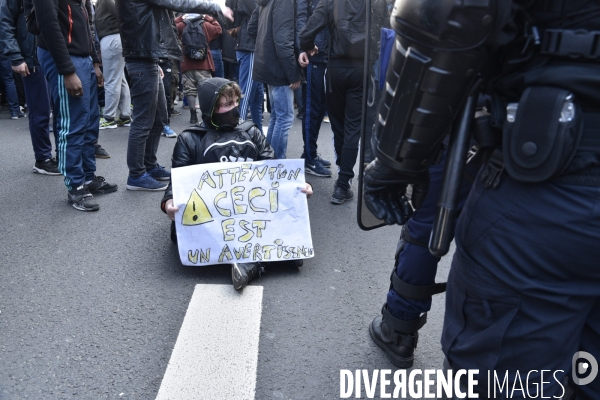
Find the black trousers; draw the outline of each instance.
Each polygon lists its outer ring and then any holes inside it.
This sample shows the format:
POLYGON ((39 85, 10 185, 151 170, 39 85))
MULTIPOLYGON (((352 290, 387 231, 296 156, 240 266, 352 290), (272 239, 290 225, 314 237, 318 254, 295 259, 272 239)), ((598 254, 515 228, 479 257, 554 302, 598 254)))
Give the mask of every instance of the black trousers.
POLYGON ((336 158, 336 164, 339 168, 338 179, 336 184, 345 189, 350 188, 350 182, 354 175, 353 169, 357 159, 360 137, 362 103, 363 99, 363 68, 350 67, 346 68, 336 67, 327 67, 327 111, 329 116, 334 137, 334 147, 336 158))

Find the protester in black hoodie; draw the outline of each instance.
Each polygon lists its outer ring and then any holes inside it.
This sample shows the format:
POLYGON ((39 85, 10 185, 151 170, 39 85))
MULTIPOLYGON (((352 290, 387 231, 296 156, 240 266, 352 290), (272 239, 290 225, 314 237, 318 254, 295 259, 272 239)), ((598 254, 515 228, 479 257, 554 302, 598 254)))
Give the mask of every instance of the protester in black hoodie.
MULTIPOLYGON (((190 129, 181 133, 173 150, 172 163, 172 168, 208 163, 213 163, 226 161, 257 161, 274 159, 274 152, 272 148, 265 140, 264 136, 252 122, 246 122, 238 126, 239 118, 239 102, 242 92, 236 83, 222 78, 210 78, 200 83, 198 89, 198 96, 202 113, 202 123, 201 128, 190 129)), ((265 263, 233 263, 231 269, 234 288, 238 290, 246 286, 248 282, 262 273, 265 263)), ((173 195, 171 181, 161 202, 161 208, 173 222, 178 209, 173 202, 173 195)), ((302 192, 310 196, 312 192, 312 187, 308 182, 302 192)), ((176 242, 175 225, 172 221, 171 228, 171 239, 176 242)), ((296 266, 302 265, 301 260, 293 260, 290 262, 296 266)), ((278 262, 279 265, 286 262, 278 262)))

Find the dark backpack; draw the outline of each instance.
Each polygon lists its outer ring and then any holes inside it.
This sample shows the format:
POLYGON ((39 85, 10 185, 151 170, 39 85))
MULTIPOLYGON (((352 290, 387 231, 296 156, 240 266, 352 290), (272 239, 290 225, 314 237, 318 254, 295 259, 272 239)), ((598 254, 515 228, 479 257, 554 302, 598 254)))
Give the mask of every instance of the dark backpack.
POLYGON ((183 54, 189 58, 195 60, 205 60, 208 52, 208 43, 204 32, 203 25, 204 21, 203 17, 198 17, 193 19, 186 21, 186 25, 183 30, 182 34, 183 54))

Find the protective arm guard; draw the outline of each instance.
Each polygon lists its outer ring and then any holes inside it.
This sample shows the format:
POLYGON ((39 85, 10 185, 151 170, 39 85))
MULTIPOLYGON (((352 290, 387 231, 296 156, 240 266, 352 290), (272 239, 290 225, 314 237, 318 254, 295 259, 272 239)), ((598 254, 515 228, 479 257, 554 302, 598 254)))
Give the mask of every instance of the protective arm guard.
POLYGON ((499 21, 504 19, 498 3, 504 0, 396 0, 390 21, 396 33, 396 38, 386 77, 386 88, 379 107, 379 115, 372 138, 372 147, 376 155, 383 163, 405 174, 418 175, 425 172, 436 155, 445 134, 449 130, 469 91, 477 79, 478 72, 485 61, 486 55, 484 44, 496 31, 499 21))

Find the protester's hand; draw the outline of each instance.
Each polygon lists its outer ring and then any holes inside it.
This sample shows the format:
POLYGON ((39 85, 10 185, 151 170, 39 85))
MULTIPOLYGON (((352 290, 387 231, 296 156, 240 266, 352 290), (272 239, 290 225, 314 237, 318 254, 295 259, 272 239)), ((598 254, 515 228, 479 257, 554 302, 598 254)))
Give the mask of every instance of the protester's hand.
POLYGON ((165 78, 164 77, 164 72, 160 66, 158 66, 159 70, 159 74, 161 79, 165 78))
POLYGON ((223 16, 233 22, 234 20, 234 15, 232 9, 226 6, 222 5, 221 4, 221 9, 223 16))
POLYGON ((306 194, 308 199, 309 198, 310 198, 313 193, 313 191, 312 186, 308 183, 307 182, 305 188, 301 189, 301 192, 306 194))
POLYGON ((411 197, 412 204, 416 209, 420 208, 426 196, 429 184, 429 173, 427 172, 416 175, 409 175, 395 170, 380 161, 377 158, 369 164, 365 170, 363 182, 365 203, 368 209, 379 219, 390 225, 396 224, 403 225, 413 214, 413 210, 406 196, 406 191, 408 184, 413 184, 412 199, 411 197))
POLYGON ((78 76, 74 72, 64 75, 64 84, 68 94, 72 96, 79 97, 83 96, 83 89, 82 84, 78 76))
POLYGON ((314 48, 308 51, 307 52, 309 56, 313 56, 318 53, 319 50, 317 46, 315 44, 314 48))
POLYGON ((296 82, 289 85, 289 87, 293 90, 295 90, 299 88, 301 84, 301 81, 300 80, 296 82))
POLYGON ((166 201, 165 206, 165 210, 169 219, 173 221, 175 220, 175 214, 179 209, 178 207, 174 205, 174 203, 172 199, 170 199, 166 201))
POLYGON ((306 52, 301 52, 303 53, 300 53, 298 60, 299 63, 302 68, 306 68, 309 64, 309 61, 308 56, 306 52))
POLYGON ((98 87, 103 87, 104 85, 104 79, 103 75, 101 71, 98 63, 94 63, 94 69, 97 80, 97 83, 98 87))
POLYGON ((241 26, 227 30, 228 34, 234 38, 236 38, 241 28, 241 26))
POLYGON ((29 75, 30 73, 27 64, 24 62, 17 66, 12 66, 12 70, 16 73, 20 74, 23 77, 25 77, 29 75))

